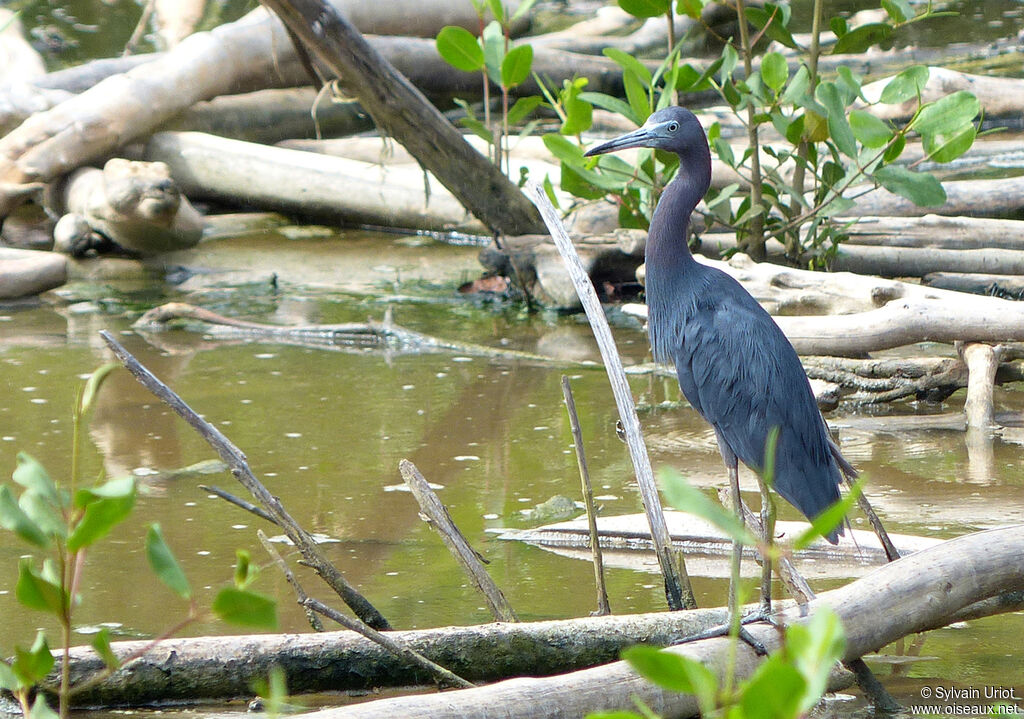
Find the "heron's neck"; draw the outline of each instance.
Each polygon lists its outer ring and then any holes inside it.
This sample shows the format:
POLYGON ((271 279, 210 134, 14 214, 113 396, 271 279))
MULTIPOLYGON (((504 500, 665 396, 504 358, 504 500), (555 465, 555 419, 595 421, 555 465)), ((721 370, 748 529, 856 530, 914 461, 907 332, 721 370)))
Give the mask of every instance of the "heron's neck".
POLYGON ((649 289, 657 292, 660 280, 684 272, 695 263, 687 243, 687 235, 690 216, 710 185, 711 173, 710 153, 707 145, 703 143, 701 147, 690 148, 686 154, 680 153, 680 168, 676 176, 663 191, 652 218, 646 247, 645 274, 649 289), (649 287, 653 279, 654 287, 649 287))

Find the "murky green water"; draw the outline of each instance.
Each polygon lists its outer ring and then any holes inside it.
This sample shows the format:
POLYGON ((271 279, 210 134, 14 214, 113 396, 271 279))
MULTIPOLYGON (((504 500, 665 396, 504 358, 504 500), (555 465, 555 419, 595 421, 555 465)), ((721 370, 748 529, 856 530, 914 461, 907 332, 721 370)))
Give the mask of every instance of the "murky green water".
MULTIPOLYGON (((523 619, 581 616, 594 608, 590 565, 517 543, 495 541, 487 529, 532 526, 521 513, 556 494, 578 497, 577 468, 558 382, 563 372, 572 375, 591 469, 604 514, 632 513, 641 509, 625 447, 614 435, 615 408, 603 372, 561 362, 531 363, 448 353, 421 355, 353 353, 255 343, 217 343, 182 329, 141 336, 129 329, 138 311, 168 299, 187 299, 224 313, 271 322, 334 322, 379 318, 390 305, 398 322, 410 328, 454 339, 575 359, 597 357, 588 329, 579 318, 524 314, 519 308, 478 306, 456 296, 455 288, 475 250, 414 244, 396 237, 362 235, 267 245, 262 265, 280 272, 276 290, 255 280, 235 291, 214 287, 216 274, 190 295, 157 281, 72 286, 70 305, 6 306, 0 313, 0 466, 8 472, 19 449, 35 454, 59 478, 68 471, 71 445, 70 404, 83 375, 108 359, 97 330, 111 329, 134 354, 247 453, 254 471, 308 529, 332 537, 324 551, 397 628, 485 622, 489 615, 435 535, 420 519, 412 496, 399 490, 398 460, 408 457, 433 484, 468 538, 491 560, 491 572, 523 619), (299 258, 307 251, 321 269, 335 266, 342 289, 298 286, 299 258), (437 266, 410 262, 412 252, 444 255, 448 280, 438 281, 437 266), (374 242, 383 259, 375 282, 362 248, 374 242), (395 263, 406 267, 400 279, 389 273, 395 263)), ((201 482, 244 493, 228 474, 168 481, 147 476, 215 457, 205 443, 123 371, 108 381, 88 429, 84 475, 138 475, 143 490, 135 514, 89 557, 78 624, 86 629, 108 621, 124 636, 157 634, 186 612, 150 574, 141 547, 146 525, 160 522, 204 603, 230 579, 236 548, 264 557, 254 531, 273 529, 196 487, 201 482)), ((961 433, 877 431, 872 418, 845 409, 829 419, 842 426, 843 450, 868 478, 868 493, 892 532, 944 537, 1024 520, 1020 443, 1005 439, 969 452, 961 433)), ((909 703, 925 685, 1020 685, 1022 615, 1010 615, 928 634, 921 653, 936 658, 913 665, 895 686, 909 703)), ((701 487, 719 486, 724 480, 712 431, 688 408, 645 415, 643 422, 655 466, 675 465, 701 487)), ((23 611, 12 596, 18 558, 26 549, 4 532, 0 537, 0 609, 3 653, 33 637, 42 615, 23 611)), ((615 612, 660 610, 665 604, 657 576, 628 569, 609 569, 610 596, 615 612)), ((282 630, 305 631, 306 623, 283 579, 268 570, 257 586, 279 599, 282 630)), ((628 361, 644 361, 647 339, 625 320, 614 331, 628 361)), ((636 396, 655 402, 678 395, 668 379, 632 379, 636 396)), ((721 578, 695 578, 701 605, 722 604, 727 586, 721 578)), ((205 266, 229 268, 233 242, 204 248, 205 266)), ((251 269, 261 244, 251 238, 236 246, 236 267, 251 269)), ((236 633, 231 627, 205 620, 188 626, 187 634, 236 633)), ((1024 391, 1000 389, 1001 409, 1024 409, 1024 391)), ((310 574, 298 569, 312 592, 329 599, 310 574)), ((835 578, 815 584, 819 590, 838 584, 835 578)), ((963 398, 955 396, 945 409, 956 410, 963 398)), ((896 413, 921 410, 905 404, 896 413)))

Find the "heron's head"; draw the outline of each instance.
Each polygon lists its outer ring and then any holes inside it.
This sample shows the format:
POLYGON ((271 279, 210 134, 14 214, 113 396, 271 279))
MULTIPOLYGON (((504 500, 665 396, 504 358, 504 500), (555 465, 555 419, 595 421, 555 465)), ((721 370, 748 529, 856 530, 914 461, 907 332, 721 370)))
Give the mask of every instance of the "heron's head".
POLYGON ((707 147, 707 140, 704 130, 693 113, 683 107, 673 106, 658 111, 649 116, 644 125, 637 129, 589 149, 584 156, 592 156, 629 148, 641 147, 659 149, 681 154, 685 154, 689 148, 700 146, 707 147))

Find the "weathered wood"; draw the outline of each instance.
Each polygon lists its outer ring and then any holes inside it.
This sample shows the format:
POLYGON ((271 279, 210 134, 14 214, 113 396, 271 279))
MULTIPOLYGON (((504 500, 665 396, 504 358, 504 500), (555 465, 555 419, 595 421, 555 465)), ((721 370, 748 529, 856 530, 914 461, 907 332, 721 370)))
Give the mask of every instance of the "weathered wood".
POLYGON ((521 234, 539 231, 542 224, 535 209, 515 186, 490 162, 466 143, 460 134, 435 107, 343 18, 321 0, 264 0, 279 17, 340 79, 346 90, 355 95, 383 132, 403 145, 480 220, 494 231, 505 234, 521 234))
POLYGON ((665 588, 667 602, 671 609, 695 609, 696 603, 683 560, 676 563, 649 457, 646 449, 631 392, 606 319, 595 290, 554 208, 549 201, 543 188, 536 180, 527 181, 526 191, 539 210, 570 275, 597 341, 616 402, 646 515, 648 519, 665 588))
MULTIPOLYGON (((928 80, 921 92, 920 103, 930 103, 958 91, 969 91, 977 97, 986 115, 998 117, 1019 114, 1024 110, 1022 103, 1024 96, 1024 80, 1017 78, 970 74, 942 67, 930 66, 928 80)), ((870 107, 872 114, 884 119, 909 119, 920 105, 916 97, 901 104, 876 104, 870 107)), ((862 95, 867 101, 877 103, 885 86, 892 80, 888 77, 862 86, 862 95)))
MULTIPOLYGON (((846 639, 844 661, 854 660, 908 634, 946 625, 959 611, 1003 593, 1024 591, 1024 525, 964 536, 884 566, 845 587, 823 594, 811 602, 811 613, 824 604, 832 608, 844 626, 846 639)), ((308 719, 372 719, 402 715, 430 717, 434 719, 473 719, 493 716, 494 707, 501 707, 504 719, 577 717, 596 710, 632 710, 637 699, 663 717, 695 716, 699 709, 695 697, 656 687, 637 676, 624 661, 608 665, 552 678, 516 679, 478 688, 436 695, 400 697, 310 713, 308 719)), ((734 647, 728 639, 718 638, 676 646, 667 650, 696 659, 721 676, 729 666, 736 681, 751 675, 762 660, 744 642, 734 647)), ((772 651, 781 643, 778 631, 772 626, 748 625, 747 630, 772 651)), ((806 621, 796 608, 785 611, 786 622, 806 621)))
POLYGON ((64 256, 48 252, 9 248, 0 248, 0 299, 11 299, 38 294, 62 285, 66 282, 68 270, 67 260, 64 256))
POLYGON ((934 272, 922 277, 922 284, 929 287, 1018 300, 1024 298, 1024 277, 998 274, 934 272))
POLYGON ((969 372, 965 409, 968 430, 974 429, 987 431, 995 428, 993 398, 993 389, 1001 352, 998 347, 982 343, 969 343, 963 349, 963 356, 969 372))
POLYGON ((843 248, 848 248, 852 245, 882 245, 889 246, 962 250, 993 249, 1024 250, 1024 221, 1002 219, 928 214, 921 217, 886 217, 870 216, 858 218, 844 230, 849 238, 843 248))
POLYGON ((367 224, 413 229, 486 231, 447 190, 420 170, 400 171, 373 164, 230 139, 202 133, 161 133, 154 135, 146 145, 144 156, 147 160, 165 162, 171 169, 172 175, 186 194, 197 199, 211 199, 353 224, 367 224))
POLYGON ((486 571, 481 560, 481 556, 471 547, 452 519, 447 509, 412 462, 403 459, 399 464, 399 470, 405 482, 420 505, 422 515, 440 535, 445 545, 464 570, 474 585, 484 597, 495 620, 502 622, 514 622, 518 620, 514 611, 501 590, 486 571))

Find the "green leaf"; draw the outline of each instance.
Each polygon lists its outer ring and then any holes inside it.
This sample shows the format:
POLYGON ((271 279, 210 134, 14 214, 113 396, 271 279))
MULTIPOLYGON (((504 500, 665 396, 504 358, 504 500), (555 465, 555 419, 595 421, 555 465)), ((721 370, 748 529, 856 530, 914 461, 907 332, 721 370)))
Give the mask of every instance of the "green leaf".
POLYGON ((623 10, 637 18, 648 18, 666 14, 669 10, 671 6, 671 0, 618 0, 618 4, 623 10))
POLYGON ((709 498, 702 492, 691 485, 677 472, 670 470, 664 470, 658 474, 663 493, 670 504, 677 509, 694 515, 707 521, 725 533, 729 538, 748 545, 756 545, 757 541, 744 525, 740 519, 709 498))
POLYGON ((837 37, 841 37, 850 31, 846 19, 840 16, 834 16, 830 19, 829 24, 830 28, 837 37))
POLYGON ((466 29, 458 26, 446 26, 437 34, 436 43, 438 52, 444 60, 457 69, 468 72, 478 71, 484 68, 484 53, 476 37, 466 29))
POLYGON ((580 92, 579 99, 602 109, 619 114, 637 124, 643 124, 638 122, 631 109, 628 103, 619 98, 602 93, 596 92, 580 92))
POLYGON ((110 641, 110 632, 108 627, 102 627, 92 638, 91 645, 108 669, 115 670, 121 666, 121 662, 113 652, 110 641))
POLYGON ((277 627, 276 603, 272 598, 247 590, 242 590, 235 587, 226 587, 217 594, 212 604, 212 610, 222 620, 232 624, 256 628, 273 629, 277 627))
POLYGON ((652 83, 652 75, 644 63, 633 56, 616 48, 611 47, 607 47, 603 49, 603 54, 620 66, 625 74, 632 73, 636 75, 636 78, 642 81, 645 87, 650 87, 652 83))
POLYGON ((788 78, 788 64, 785 57, 781 53, 775 52, 771 52, 763 57, 760 70, 763 81, 769 87, 777 92, 784 86, 788 78))
POLYGON ((682 693, 692 694, 698 698, 702 716, 709 716, 714 712, 718 683, 716 676, 701 663, 687 656, 649 646, 638 645, 622 651, 622 657, 642 676, 663 688, 682 693))
POLYGON ((129 476, 110 480, 100 485, 76 491, 74 503, 76 507, 84 507, 93 502, 103 498, 114 499, 122 499, 135 496, 135 479, 129 476))
POLYGON ((746 17, 752 24, 760 30, 764 29, 764 34, 769 40, 774 40, 791 49, 800 49, 788 28, 789 9, 787 5, 775 4, 766 2, 763 8, 750 5, 745 8, 746 17))
POLYGON ((794 552, 805 548, 818 538, 827 535, 840 526, 861 493, 861 486, 858 482, 850 488, 846 495, 829 507, 812 521, 810 527, 797 536, 793 542, 794 552))
POLYGON ((887 13, 894 23, 898 24, 906 22, 914 17, 914 11, 908 0, 881 0, 881 6, 887 13))
POLYGON ((83 390, 79 405, 79 412, 83 415, 91 409, 95 400, 96 395, 104 381, 111 372, 121 366, 118 362, 111 362, 103 365, 94 371, 87 380, 83 390))
POLYGON ((870 148, 878 148, 884 146, 893 136, 894 132, 888 124, 870 113, 863 110, 852 110, 849 115, 849 123, 855 138, 864 146, 870 148))
POLYGON ((60 507, 54 505, 50 498, 41 495, 33 491, 24 491, 19 501, 18 505, 39 529, 51 539, 64 538, 67 532, 67 526, 60 507))
POLYGON ((807 682, 801 673, 793 666, 786 661, 783 654, 777 652, 763 662, 741 689, 741 703, 744 719, 795 719, 800 713, 807 687, 807 682))
POLYGON ((892 34, 892 27, 884 23, 870 23, 858 27, 841 36, 833 47, 832 54, 848 54, 861 53, 873 46, 888 41, 892 34))
POLYGON ((48 645, 43 631, 39 630, 30 649, 26 650, 20 647, 15 647, 15 656, 11 665, 11 669, 23 685, 30 685, 35 684, 45 678, 55 664, 55 659, 48 645))
POLYGON ((40 692, 34 699, 28 715, 26 719, 58 719, 58 714, 51 708, 47 702, 45 693, 40 692))
POLYGON ((924 137, 931 135, 945 135, 958 133, 977 116, 980 111, 980 103, 972 93, 965 91, 959 91, 944 97, 933 103, 924 106, 912 124, 912 128, 924 137))
POLYGON ((964 154, 972 145, 976 137, 977 129, 973 124, 968 124, 961 131, 948 135, 929 135, 924 138, 923 143, 924 148, 930 160, 940 163, 947 163, 964 154))
POLYGON ((704 5, 704 0, 678 0, 676 7, 679 14, 684 14, 689 17, 696 20, 700 20, 704 5))
POLYGON ((651 114, 651 107, 649 97, 641 80, 632 71, 626 71, 623 75, 623 83, 626 97, 634 117, 637 119, 637 124, 642 125, 651 114))
POLYGON ((894 77, 883 89, 880 95, 880 102, 886 104, 899 104, 918 97, 928 80, 930 72, 927 66, 918 65, 907 68, 894 77))
POLYGON ((235 586, 240 589, 243 589, 255 580, 259 573, 259 566, 252 563, 250 554, 247 550, 238 549, 236 552, 236 563, 234 577, 235 586))
POLYGON ((19 505, 10 489, 6 484, 0 487, 0 526, 15 533, 20 538, 38 547, 45 548, 50 544, 50 538, 43 530, 19 505))
POLYGON ((505 17, 506 11, 504 6, 502 0, 487 0, 490 10, 495 21, 503 21, 505 17))
POLYGON ((187 578, 166 542, 159 524, 153 523, 148 529, 145 543, 146 555, 151 567, 158 578, 176 594, 183 599, 190 599, 192 592, 187 578))
POLYGON ((24 688, 9 664, 0 660, 0 690, 14 692, 24 688))
POLYGON ((479 137, 489 144, 494 144, 494 139, 493 134, 486 126, 483 122, 474 117, 464 117, 460 119, 459 123, 475 135, 479 137))
POLYGON ((805 713, 817 703, 826 690, 829 677, 834 664, 842 658, 846 645, 845 634, 840 620, 831 608, 826 605, 821 605, 806 624, 793 624, 786 629, 786 643, 787 653, 792 659, 794 665, 803 676, 807 685, 800 711, 805 713))
POLYGON ((838 150, 849 157, 857 157, 856 141, 846 115, 846 103, 841 92, 835 83, 827 81, 820 83, 816 91, 816 98, 827 110, 827 123, 829 133, 838 150))
POLYGON ((914 172, 898 166, 889 165, 876 170, 873 177, 886 189, 907 199, 922 207, 937 207, 943 205, 946 201, 946 194, 940 182, 933 176, 927 173, 914 172))
POLYGON ((517 125, 524 121, 534 110, 542 104, 543 98, 536 95, 518 98, 509 110, 507 118, 510 125, 517 125))
POLYGON ((12 475, 12 479, 18 484, 45 497, 50 498, 54 503, 58 503, 58 492, 55 484, 42 464, 28 453, 18 452, 16 459, 17 466, 12 475))
POLYGON ((134 491, 126 495, 106 497, 99 496, 87 505, 81 520, 74 527, 67 540, 67 548, 73 552, 93 544, 109 533, 114 526, 122 521, 130 514, 135 502, 135 495, 134 491))
POLYGON ((512 47, 502 61, 501 67, 502 85, 506 88, 512 88, 524 82, 529 76, 533 58, 533 47, 527 44, 512 47))
POLYGON ((511 17, 511 21, 515 21, 526 14, 532 7, 535 3, 536 0, 522 0, 513 13, 511 17))
POLYGON ((26 556, 19 564, 19 574, 15 589, 16 599, 23 605, 29 608, 59 615, 64 611, 66 595, 62 587, 58 584, 43 576, 32 566, 32 560, 26 556))
POLYGON ((905 134, 900 134, 895 139, 893 143, 883 154, 883 162, 887 164, 892 162, 898 158, 902 153, 906 144, 906 138, 905 134))
POLYGON ((496 20, 489 23, 484 29, 482 34, 484 63, 488 77, 496 84, 501 85, 501 66, 505 53, 505 36, 501 24, 496 20))

